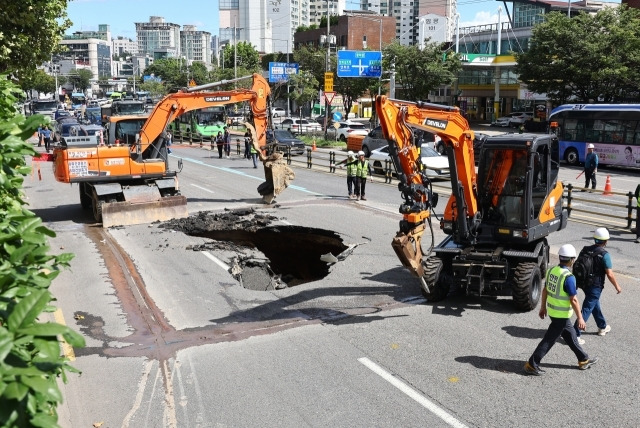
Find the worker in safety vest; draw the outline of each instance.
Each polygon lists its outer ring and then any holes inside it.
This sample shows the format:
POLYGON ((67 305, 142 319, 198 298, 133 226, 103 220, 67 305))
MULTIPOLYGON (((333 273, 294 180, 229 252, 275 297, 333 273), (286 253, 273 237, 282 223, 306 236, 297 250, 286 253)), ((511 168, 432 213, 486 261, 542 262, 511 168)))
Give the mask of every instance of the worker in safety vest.
POLYGON ((345 165, 347 169, 347 181, 348 195, 349 199, 355 198, 353 191, 355 185, 356 187, 357 169, 357 162, 356 157, 353 151, 348 151, 347 158, 343 160, 337 164, 341 169, 345 165))
POLYGON ((355 199, 358 200, 366 201, 365 192, 367 177, 371 177, 371 172, 369 162, 365 158, 365 154, 362 150, 358 152, 358 158, 356 162, 356 178, 355 195, 355 199))
POLYGON ((543 290, 541 306, 539 313, 540 318, 544 319, 545 315, 549 315, 551 323, 545 335, 530 358, 525 364, 524 369, 527 374, 539 376, 545 373, 539 366, 542 359, 554 345, 558 338, 562 337, 578 359, 578 366, 579 370, 585 370, 598 361, 597 357, 590 358, 578 342, 576 333, 570 318, 575 311, 577 318, 577 325, 581 330, 585 330, 586 326, 581 314, 580 305, 577 296, 576 283, 575 278, 570 270, 577 256, 574 246, 569 243, 561 247, 558 253, 560 264, 548 270, 546 278, 546 284, 543 290))

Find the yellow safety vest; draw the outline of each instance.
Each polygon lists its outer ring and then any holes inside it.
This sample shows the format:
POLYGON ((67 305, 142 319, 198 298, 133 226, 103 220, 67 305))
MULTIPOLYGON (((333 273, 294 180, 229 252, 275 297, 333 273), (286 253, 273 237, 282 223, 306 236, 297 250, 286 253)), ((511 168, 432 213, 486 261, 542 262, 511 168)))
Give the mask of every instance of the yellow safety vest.
POLYGON ((573 314, 573 310, 570 302, 571 298, 564 289, 564 283, 566 278, 572 274, 567 268, 560 266, 556 266, 548 271, 546 281, 547 297, 547 301, 546 305, 547 309, 547 313, 550 317, 557 318, 562 318, 569 319, 573 314))
POLYGON ((348 158, 347 161, 347 175, 350 176, 356 176, 358 167, 357 166, 357 161, 353 159, 348 158))
POLYGON ((357 164, 356 176, 362 178, 366 178, 368 174, 369 168, 369 164, 367 160, 363 162, 359 160, 358 159, 357 164))

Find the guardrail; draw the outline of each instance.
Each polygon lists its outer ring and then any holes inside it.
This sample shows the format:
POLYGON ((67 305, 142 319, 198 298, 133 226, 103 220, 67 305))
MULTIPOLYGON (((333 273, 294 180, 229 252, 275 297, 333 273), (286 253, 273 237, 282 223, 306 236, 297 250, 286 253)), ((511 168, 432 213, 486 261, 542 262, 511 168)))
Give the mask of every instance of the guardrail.
MULTIPOLYGON (((568 183, 565 187, 565 206, 570 217, 572 213, 583 213, 600 219, 599 224, 630 229, 635 219, 634 213, 636 209, 635 198, 632 192, 620 192, 593 190, 574 186, 568 183), (619 198, 606 203, 601 197, 597 202, 592 199, 576 196, 576 192, 599 193, 605 197, 610 196, 619 198), (609 213, 600 213, 594 209, 594 205, 605 206, 621 209, 625 211, 626 215, 613 215, 609 213), (611 219, 620 220, 627 225, 622 227, 618 224, 613 223, 611 219), (575 202, 584 203, 589 206, 584 208, 576 207, 575 202), (624 202, 619 201, 624 197, 624 202)), ((293 157, 289 147, 283 155, 286 159, 288 165, 304 166, 308 169, 324 170, 330 173, 337 173, 338 157, 341 161, 347 158, 346 154, 341 150, 314 150, 308 147, 304 157, 293 157)), ((180 143, 197 144, 204 149, 207 145, 212 150, 216 149, 215 138, 202 137, 194 133, 181 133, 176 131, 174 136, 179 138, 180 143)), ((393 176, 396 172, 392 161, 384 160, 384 167, 373 167, 370 159, 372 175, 384 178, 384 183, 391 184, 398 179, 393 176)), ((235 145, 237 155, 241 156, 244 152, 244 138, 236 135, 232 137, 232 146, 235 145)))

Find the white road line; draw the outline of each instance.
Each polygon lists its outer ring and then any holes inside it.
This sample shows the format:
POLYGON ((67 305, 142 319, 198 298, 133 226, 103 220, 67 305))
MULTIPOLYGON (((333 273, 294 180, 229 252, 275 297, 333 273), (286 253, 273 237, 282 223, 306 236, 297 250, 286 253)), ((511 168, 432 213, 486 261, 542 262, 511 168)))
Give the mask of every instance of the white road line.
POLYGON ((211 260, 226 271, 230 270, 230 266, 229 266, 219 259, 207 251, 202 251, 201 253, 211 260))
POLYGON ((210 193, 214 194, 215 192, 211 190, 201 186, 191 183, 191 185, 197 188, 210 193))
POLYGON ((125 417, 122 423, 122 427, 129 428, 131 420, 135 414, 140 408, 149 377, 149 375, 154 363, 153 361, 146 361, 144 364, 144 368, 142 374, 142 376, 138 384, 138 390, 135 397, 134 402, 130 410, 125 417))
POLYGON ((400 380, 367 358, 363 357, 358 359, 358 361, 411 398, 440 418, 450 426, 458 428, 468 428, 463 423, 459 421, 447 412, 430 401, 417 391, 400 380))
MULTIPOLYGON (((231 168, 225 167, 220 167, 208 164, 202 161, 196 159, 184 157, 182 159, 185 161, 191 162, 203 166, 235 174, 262 181, 265 179, 261 177, 256 177, 246 173, 242 171, 235 170, 231 168)), ((288 189, 293 189, 317 196, 323 196, 322 194, 311 191, 303 187, 298 186, 294 185, 290 185, 288 189)))

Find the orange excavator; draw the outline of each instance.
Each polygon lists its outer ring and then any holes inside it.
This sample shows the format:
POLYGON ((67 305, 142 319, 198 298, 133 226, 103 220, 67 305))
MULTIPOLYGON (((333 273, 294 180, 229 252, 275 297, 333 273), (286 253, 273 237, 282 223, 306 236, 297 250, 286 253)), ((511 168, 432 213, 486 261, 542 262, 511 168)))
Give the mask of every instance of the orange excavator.
POLYGON ((552 135, 512 134, 490 137, 484 142, 478 153, 474 153, 474 134, 458 108, 428 103, 403 101, 377 96, 376 109, 384 135, 389 145, 389 153, 397 172, 402 196, 400 229, 392 245, 402 264, 420 279, 423 296, 432 302, 444 299, 454 286, 469 295, 494 295, 511 294, 516 307, 521 310, 530 310, 536 307, 540 297, 549 257, 548 235, 566 227, 568 215, 563 206, 563 185, 558 179, 559 167, 558 139, 552 135), (431 221, 439 197, 433 190, 413 138, 415 128, 439 135, 444 143, 450 166, 451 194, 440 220, 440 227, 447 237, 436 246, 431 221), (422 237, 428 226, 431 233, 431 245, 425 253, 422 248, 422 237), (478 171, 475 166, 475 156, 479 156, 478 171))
POLYGON ((246 101, 252 107, 249 122, 245 124, 252 134, 254 145, 264 165, 266 181, 259 186, 258 190, 266 203, 271 203, 277 194, 283 191, 294 177, 293 171, 287 166, 281 153, 264 154, 267 145, 266 132, 269 126, 270 88, 268 83, 259 73, 250 76, 193 87, 170 94, 160 101, 147 118, 133 117, 118 117, 107 130, 107 135, 64 138, 54 149, 53 157, 55 179, 60 182, 79 184, 81 206, 86 209, 92 208, 95 219, 106 227, 117 225, 135 224, 188 216, 187 201, 179 192, 177 174, 182 168, 182 159, 178 160, 178 170, 170 170, 167 149, 167 127, 175 118, 188 111, 246 101), (209 91, 214 87, 235 82, 247 78, 253 78, 251 89, 238 89, 226 91, 209 91), (132 131, 131 125, 139 128, 132 131))

